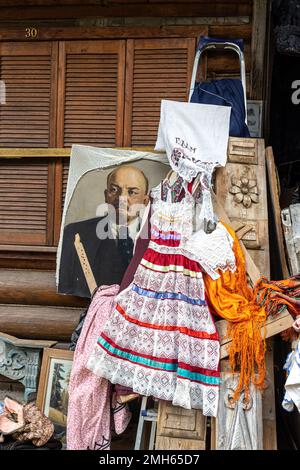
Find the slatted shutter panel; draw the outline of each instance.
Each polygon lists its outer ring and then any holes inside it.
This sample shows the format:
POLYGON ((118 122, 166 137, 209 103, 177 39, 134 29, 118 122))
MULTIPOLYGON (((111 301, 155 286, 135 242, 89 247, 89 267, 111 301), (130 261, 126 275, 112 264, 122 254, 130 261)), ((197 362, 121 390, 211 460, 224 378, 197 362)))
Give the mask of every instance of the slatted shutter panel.
MULTIPOLYGON (((15 43, 0 43, 0 79, 5 86, 5 103, 0 105, 0 148, 38 148, 55 146, 55 117, 56 87, 57 47, 56 43, 15 43)), ((20 160, 0 160, 0 244, 45 245, 49 243, 53 229, 51 225, 52 195, 48 197, 48 189, 52 187, 53 182, 48 160, 24 158, 20 160)))
POLYGON ((122 146, 124 93, 123 89, 125 64, 125 41, 77 41, 75 42, 65 42, 60 44, 60 98, 58 115, 59 121, 58 129, 59 141, 59 146, 69 147, 73 144, 81 144, 101 146, 122 146))
POLYGON ((0 79, 5 86, 5 103, 0 105, 0 147, 8 147, 29 148, 33 147, 46 148, 55 143, 50 143, 50 127, 54 125, 51 119, 51 83, 53 59, 52 43, 36 43, 32 44, 22 43, 0 43, 0 79))
POLYGON ((69 163, 70 163, 69 159, 65 159, 63 160, 62 183, 62 211, 63 209, 64 203, 66 194, 68 177, 69 169, 69 163))
POLYGON ((126 76, 126 100, 124 132, 125 130, 124 145, 136 147, 145 146, 151 146, 155 145, 159 120, 161 99, 169 99, 179 101, 187 101, 190 79, 194 57, 196 41, 194 38, 182 38, 180 39, 166 39, 128 40, 127 45, 126 76))
MULTIPOLYGON (((58 109, 57 114, 57 147, 70 147, 74 144, 80 144, 106 147, 123 146, 124 87, 125 73, 125 41, 120 40, 110 41, 92 40, 94 41, 84 41, 60 42, 59 47, 58 109)), ((57 167, 57 174, 61 179, 59 188, 56 195, 59 200, 55 211, 54 244, 58 243, 60 232, 60 224, 66 190, 69 165, 69 159, 64 159, 57 167)))
POLYGON ((0 243, 5 244, 44 244, 46 240, 47 218, 47 198, 48 170, 47 165, 40 162, 32 161, 26 161, 26 164, 17 164, 14 162, 1 163, 0 168, 0 243))

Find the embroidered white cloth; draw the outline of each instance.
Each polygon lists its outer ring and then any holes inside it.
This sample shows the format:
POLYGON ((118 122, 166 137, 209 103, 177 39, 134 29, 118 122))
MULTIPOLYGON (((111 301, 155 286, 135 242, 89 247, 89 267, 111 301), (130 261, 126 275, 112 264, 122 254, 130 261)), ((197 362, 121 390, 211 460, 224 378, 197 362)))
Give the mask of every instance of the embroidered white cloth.
POLYGON ((189 182, 199 173, 211 167, 226 165, 227 155, 227 149, 229 134, 229 125, 231 108, 226 106, 221 106, 161 100, 161 110, 160 121, 157 140, 155 150, 166 151, 172 169, 189 182))
POLYGON ((227 158, 227 151, 231 108, 226 106, 220 106, 162 100, 160 120, 155 150, 166 151, 171 167, 175 171, 189 183, 199 174, 203 198, 201 211, 199 217, 202 225, 210 221, 216 223, 216 218, 213 211, 210 191, 212 182, 212 174, 216 166, 225 166, 227 158))

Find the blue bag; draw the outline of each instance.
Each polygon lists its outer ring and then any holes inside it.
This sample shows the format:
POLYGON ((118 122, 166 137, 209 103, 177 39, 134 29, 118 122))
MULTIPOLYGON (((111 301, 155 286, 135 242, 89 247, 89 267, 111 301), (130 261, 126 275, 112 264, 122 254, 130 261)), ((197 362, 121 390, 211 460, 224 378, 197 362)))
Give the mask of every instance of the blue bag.
POLYGON ((243 51, 243 41, 239 39, 237 40, 223 40, 225 39, 202 37, 198 45, 195 59, 191 85, 190 97, 189 101, 195 103, 209 104, 227 106, 231 106, 231 114, 229 135, 237 137, 250 137, 249 129, 246 123, 245 98, 245 69, 243 51), (240 59, 241 75, 241 79, 230 78, 198 83, 195 80, 196 75, 201 53, 208 49, 225 50, 230 49, 238 53, 240 59))

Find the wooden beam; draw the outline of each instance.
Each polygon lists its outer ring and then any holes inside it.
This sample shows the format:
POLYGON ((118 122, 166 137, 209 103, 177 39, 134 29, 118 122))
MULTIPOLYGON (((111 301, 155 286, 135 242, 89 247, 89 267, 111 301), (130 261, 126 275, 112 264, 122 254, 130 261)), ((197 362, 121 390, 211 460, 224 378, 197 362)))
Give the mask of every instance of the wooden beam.
POLYGON ((20 339, 14 336, 9 335, 2 332, 0 332, 0 340, 4 340, 7 343, 11 344, 16 347, 31 348, 35 348, 39 349, 48 348, 52 347, 58 343, 55 341, 34 340, 28 339, 20 339))
MULTIPOLYGON (((0 159, 3 158, 13 159, 16 158, 69 158, 71 153, 71 148, 0 148, 0 159)), ((164 152, 156 151, 153 147, 145 146, 143 147, 115 147, 116 150, 131 150, 145 152, 149 152, 159 154, 164 154, 164 152)), ((238 141, 242 141, 242 138, 230 137, 229 140, 229 145, 228 147, 230 152, 230 143, 234 144, 238 141)), ((229 220, 227 216, 227 220, 229 220)))
POLYGON ((274 374, 273 339, 271 338, 267 340, 266 364, 267 375, 265 385, 266 383, 266 388, 263 392, 262 397, 263 427, 263 450, 276 450, 277 448, 276 416, 275 393, 274 374))
MULTIPOLYGON (((11 7, 44 6, 69 6, 82 5, 83 4, 82 0, 0 0, 0 7, 11 7)), ((182 4, 184 0, 86 0, 83 5, 89 5, 104 6, 107 8, 113 5, 124 5, 132 4, 130 5, 145 4, 171 4, 169 3, 178 4, 182 4)), ((215 5, 227 3, 228 5, 233 4, 246 4, 251 5, 253 1, 249 0, 214 0, 215 5)), ((205 4, 210 3, 206 0, 185 0, 185 4, 205 4)))
POLYGON ((266 35, 266 27, 268 4, 268 0, 254 0, 253 5, 252 35, 252 43, 251 47, 252 53, 251 78, 250 99, 255 100, 264 100, 263 91, 263 83, 265 70, 265 62, 264 62, 266 35))
POLYGON ((267 171, 271 200, 271 205, 273 213, 276 235, 278 246, 281 266, 283 278, 285 279, 289 277, 289 272, 287 264, 285 252, 283 231, 281 219, 281 210, 279 202, 279 181, 278 176, 276 173, 276 169, 272 147, 267 147, 265 152, 266 158, 267 171))
POLYGON ((247 3, 210 2, 201 1, 187 4, 183 1, 179 3, 168 3, 164 4, 160 3, 153 4, 129 4, 125 3, 105 6, 99 5, 59 5, 55 4, 51 6, 28 6, 23 8, 7 6, 0 8, 0 17, 2 21, 6 21, 60 19, 71 19, 121 17, 190 17, 213 16, 217 17, 228 16, 247 16, 252 14, 252 5, 247 3))
MULTIPOLYGON (((71 148, 0 148, 0 158, 8 159, 27 158, 70 158, 71 148)), ((153 147, 115 147, 116 150, 131 150, 145 152, 150 152, 158 154, 162 154, 163 152, 154 151, 153 147)))
POLYGON ((47 271, 22 269, 0 269, 0 304, 21 304, 47 306, 83 307, 82 309, 88 305, 88 299, 81 298, 68 295, 62 295, 57 293, 55 281, 55 272, 51 271, 47 271))
POLYGON ((15 158, 53 158, 70 157, 71 148, 0 148, 0 158, 14 159, 15 158))
POLYGON ((70 341, 71 335, 78 324, 82 309, 67 307, 53 307, 34 305, 20 305, 2 304, 0 307, 0 331, 9 335, 15 336, 19 338, 24 338, 60 341, 70 341))
MULTIPOLYGON (((55 24, 46 26, 42 23, 37 22, 33 26, 37 32, 37 37, 27 37, 26 28, 24 25, 16 27, 0 26, 0 41, 26 41, 26 42, 59 40, 120 39, 159 38, 179 38, 190 37, 199 38, 203 31, 203 28, 207 27, 207 23, 194 25, 162 26, 146 26, 142 27, 137 25, 129 26, 111 26, 97 27, 93 26, 79 27, 67 25, 59 27, 55 24)), ((236 25, 229 25, 227 24, 220 26, 210 26, 210 34, 215 36, 242 37, 249 42, 251 38, 251 26, 249 23, 236 25)))

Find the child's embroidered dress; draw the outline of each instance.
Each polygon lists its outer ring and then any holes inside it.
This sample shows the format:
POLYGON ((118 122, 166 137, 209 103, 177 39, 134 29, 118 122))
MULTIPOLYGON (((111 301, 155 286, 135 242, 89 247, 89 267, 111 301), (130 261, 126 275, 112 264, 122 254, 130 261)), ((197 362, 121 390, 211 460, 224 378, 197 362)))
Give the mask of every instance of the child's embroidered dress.
POLYGON ((106 324, 88 361, 88 368, 98 375, 118 384, 131 388, 139 394, 170 401, 174 404, 188 409, 193 408, 202 409, 204 415, 216 416, 218 403, 220 377, 219 368, 219 336, 206 302, 202 272, 204 268, 211 277, 218 278, 217 269, 235 269, 235 259, 231 248, 232 239, 223 225, 219 223, 212 234, 201 232, 193 233, 193 218, 195 210, 195 200, 187 189, 181 202, 170 202, 162 200, 160 186, 152 190, 153 201, 151 223, 151 239, 133 279, 132 283, 115 298, 116 306, 106 324))

